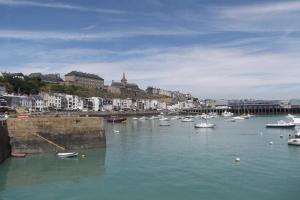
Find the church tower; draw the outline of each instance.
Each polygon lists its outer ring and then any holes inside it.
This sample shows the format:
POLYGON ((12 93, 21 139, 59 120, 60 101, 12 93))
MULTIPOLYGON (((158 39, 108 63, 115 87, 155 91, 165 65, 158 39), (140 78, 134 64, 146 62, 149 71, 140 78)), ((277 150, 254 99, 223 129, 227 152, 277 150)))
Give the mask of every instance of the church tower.
POLYGON ((128 85, 127 84, 127 80, 125 76, 125 73, 123 71, 123 79, 122 77, 121 82, 123 85, 124 86, 128 85))

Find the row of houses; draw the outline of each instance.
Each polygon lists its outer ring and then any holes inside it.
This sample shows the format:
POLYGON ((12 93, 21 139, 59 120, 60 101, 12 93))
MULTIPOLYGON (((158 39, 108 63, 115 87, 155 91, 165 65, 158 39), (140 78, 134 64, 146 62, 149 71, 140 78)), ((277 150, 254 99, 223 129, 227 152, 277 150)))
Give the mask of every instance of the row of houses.
POLYGON ((136 99, 128 98, 124 99, 118 98, 109 99, 100 97, 91 97, 85 98, 74 95, 65 94, 59 93, 47 93, 43 92, 38 95, 28 96, 9 94, 3 94, 2 98, 6 100, 6 106, 7 106, 13 109, 17 109, 22 108, 27 111, 32 112, 55 111, 113 111, 111 110, 120 111, 128 111, 161 110, 175 110, 188 108, 192 108, 195 106, 191 100, 185 102, 169 103, 164 102, 154 99, 136 99))

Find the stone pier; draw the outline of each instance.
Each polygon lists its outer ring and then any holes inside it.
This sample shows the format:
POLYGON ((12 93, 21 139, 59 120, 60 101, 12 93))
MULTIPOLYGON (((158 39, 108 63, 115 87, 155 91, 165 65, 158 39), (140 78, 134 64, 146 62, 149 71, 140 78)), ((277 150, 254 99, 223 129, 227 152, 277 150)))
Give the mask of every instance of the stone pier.
POLYGON ((25 118, 10 118, 7 122, 11 146, 13 152, 37 153, 50 152, 69 150, 84 149, 90 148, 105 147, 106 141, 103 118, 97 117, 41 117, 25 118))

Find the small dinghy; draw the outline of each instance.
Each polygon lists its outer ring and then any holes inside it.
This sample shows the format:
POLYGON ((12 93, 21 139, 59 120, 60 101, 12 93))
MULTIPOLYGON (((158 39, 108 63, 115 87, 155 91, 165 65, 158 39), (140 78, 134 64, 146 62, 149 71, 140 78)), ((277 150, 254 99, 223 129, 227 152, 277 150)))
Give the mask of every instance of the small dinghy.
POLYGON ((163 126, 170 126, 170 123, 166 122, 165 123, 161 123, 158 125, 163 126))
POLYGON ((214 124, 203 122, 200 123, 195 125, 195 128, 214 128, 215 126, 215 124, 214 124))
POLYGON ((22 152, 12 152, 11 155, 12 157, 19 158, 25 158, 27 154, 22 152))
POLYGON ((182 119, 182 122, 191 122, 195 121, 191 118, 186 118, 182 119))
POLYGON ((60 158, 69 158, 76 157, 80 154, 77 152, 67 152, 63 153, 64 152, 60 153, 57 153, 56 156, 60 158))
POLYGON ((294 123, 290 122, 286 122, 282 120, 278 121, 277 123, 271 124, 266 124, 266 127, 269 128, 294 128, 296 125, 294 123))

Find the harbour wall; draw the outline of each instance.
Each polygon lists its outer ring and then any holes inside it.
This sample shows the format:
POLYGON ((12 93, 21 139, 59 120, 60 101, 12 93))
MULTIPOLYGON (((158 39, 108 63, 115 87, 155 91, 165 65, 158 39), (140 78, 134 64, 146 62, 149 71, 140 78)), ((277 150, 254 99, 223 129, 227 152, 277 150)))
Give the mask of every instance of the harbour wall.
POLYGON ((12 152, 38 153, 47 152, 51 152, 67 150, 86 149, 88 148, 105 147, 106 141, 103 118, 97 117, 46 117, 38 116, 40 117, 24 118, 10 118, 7 120, 8 130, 12 152))
POLYGON ((5 122, 0 122, 0 164, 7 158, 9 157, 11 153, 11 149, 10 142, 7 129, 6 124, 5 122))
POLYGON ((247 114, 266 115, 273 115, 292 114, 300 114, 300 107, 294 108, 279 108, 271 106, 253 106, 251 107, 246 107, 248 108, 240 107, 234 107, 230 109, 220 109, 206 108, 208 109, 202 108, 197 108, 185 109, 180 112, 180 114, 198 114, 214 112, 215 113, 221 114, 225 111, 231 112, 237 115, 243 114, 247 114))

